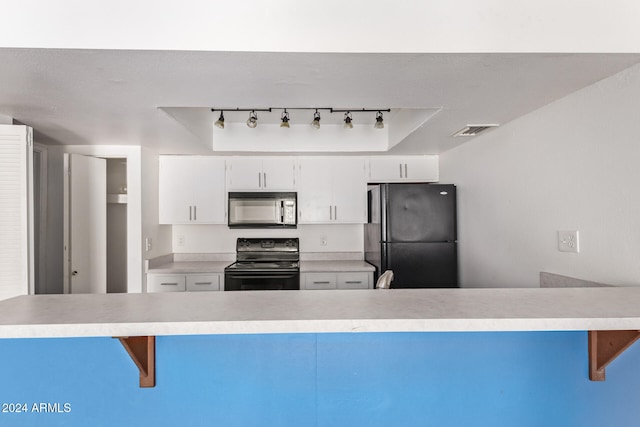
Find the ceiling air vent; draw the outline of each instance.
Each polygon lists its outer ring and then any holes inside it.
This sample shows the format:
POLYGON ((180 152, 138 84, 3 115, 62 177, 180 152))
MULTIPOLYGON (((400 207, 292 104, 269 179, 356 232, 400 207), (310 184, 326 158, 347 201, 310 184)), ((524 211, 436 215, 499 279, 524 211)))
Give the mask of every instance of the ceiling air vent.
POLYGON ((477 125, 467 125, 462 129, 456 132, 452 136, 454 137, 475 136, 491 128, 498 127, 498 124, 481 124, 477 125))

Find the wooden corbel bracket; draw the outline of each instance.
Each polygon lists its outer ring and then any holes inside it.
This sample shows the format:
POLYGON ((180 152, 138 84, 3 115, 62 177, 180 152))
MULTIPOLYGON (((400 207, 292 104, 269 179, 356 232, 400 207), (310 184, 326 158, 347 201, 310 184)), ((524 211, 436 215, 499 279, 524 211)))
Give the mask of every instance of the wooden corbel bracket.
POLYGON ((140 371, 140 387, 143 388, 155 387, 155 336, 134 336, 132 337, 117 337, 140 371))
POLYGON ((640 331, 634 330, 614 330, 610 331, 588 331, 589 362, 589 378, 593 381, 605 381, 605 367, 618 356, 634 343, 640 336, 640 331))

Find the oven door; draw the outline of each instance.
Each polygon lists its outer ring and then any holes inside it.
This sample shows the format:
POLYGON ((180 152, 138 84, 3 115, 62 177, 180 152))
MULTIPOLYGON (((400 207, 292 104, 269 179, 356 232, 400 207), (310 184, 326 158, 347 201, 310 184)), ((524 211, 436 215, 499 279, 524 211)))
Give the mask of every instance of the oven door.
POLYGON ((245 270, 241 271, 225 272, 225 283, 224 287, 225 291, 271 290, 300 290, 299 279, 299 272, 263 272, 265 271, 254 272, 245 270))

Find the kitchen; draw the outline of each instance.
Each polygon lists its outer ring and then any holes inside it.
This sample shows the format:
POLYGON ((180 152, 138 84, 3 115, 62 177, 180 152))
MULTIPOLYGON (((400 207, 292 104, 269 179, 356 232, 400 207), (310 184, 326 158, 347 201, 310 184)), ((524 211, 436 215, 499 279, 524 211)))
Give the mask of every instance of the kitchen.
MULTIPOLYGON (((636 220, 638 208, 627 184, 638 182, 636 163, 638 148, 630 124, 635 123, 639 88, 638 71, 636 66, 553 102, 542 101, 539 109, 440 155, 440 182, 458 185, 461 282, 464 286, 534 287, 540 270, 614 284, 633 285, 638 283, 636 220), (580 254, 558 253, 556 231, 577 228, 581 237, 580 254)), ((616 417, 613 424, 628 425, 629 412, 596 410, 605 407, 621 408, 619 403, 631 399, 638 358, 633 346, 611 369, 608 380, 595 390, 580 382, 584 359, 581 336, 569 333, 526 336, 519 334, 464 335, 466 340, 479 345, 459 344, 456 334, 420 337, 429 347, 453 346, 461 354, 474 354, 493 376, 474 372, 464 358, 452 359, 446 375, 430 377, 426 369, 420 369, 425 359, 440 367, 443 362, 431 357, 418 341, 396 343, 402 350, 413 349, 420 355, 400 363, 382 338, 363 335, 274 336, 272 342, 263 337, 185 338, 164 341, 163 364, 202 366, 203 362, 230 368, 232 355, 242 359, 245 369, 232 369, 238 384, 257 371, 246 368, 255 365, 250 356, 257 346, 289 368, 292 375, 281 374, 284 383, 303 389, 294 400, 283 388, 256 387, 251 394, 255 410, 245 412, 244 424, 259 424, 258 416, 277 425, 277 414, 264 410, 268 403, 288 402, 290 419, 305 426, 305 414, 318 413, 317 425, 357 423, 375 417, 395 416, 414 424, 421 414, 417 395, 443 403, 440 409, 432 409, 431 416, 442 424, 462 424, 462 413, 503 424, 538 425, 550 420, 539 414, 555 413, 557 424, 576 425, 581 410, 592 419, 581 419, 583 425, 593 425, 607 416, 616 417), (339 374, 316 378, 303 365, 310 359, 292 356, 287 348, 315 348, 312 338, 320 341, 321 361, 330 351, 345 354, 343 377, 351 380, 341 382, 339 374), (318 384, 318 404, 312 403, 306 384, 318 384), (375 374, 374 364, 398 375, 396 379, 375 374), (565 372, 563 362, 574 364, 580 359, 578 372, 565 372), (505 354, 498 358, 488 348, 505 345, 505 354), (419 381, 439 386, 439 392, 417 385, 419 381), (210 357, 203 361, 195 348, 206 349, 210 357), (532 357, 544 353, 558 356, 526 359, 525 351, 532 357), (377 363, 367 362, 366 354, 378 354, 377 363), (351 411, 341 405, 340 398, 347 396, 351 411), (375 404, 363 402, 363 389, 375 404), (506 398, 489 398, 504 389, 506 398), (404 402, 393 398, 393 393, 404 394, 404 402), (502 407, 501 416, 489 410, 502 407), (388 386, 391 396, 378 385, 388 386), (537 414, 530 410, 535 399, 537 414), (455 369, 462 370, 459 377, 452 374, 455 369), (460 411, 458 405, 465 405, 468 411, 460 411), (457 396, 446 401, 441 396, 457 396)), ((145 219, 140 236, 151 236, 154 245, 148 254, 138 245, 140 258, 152 258, 170 253, 232 252, 233 239, 217 240, 219 226, 162 226, 145 219), (177 246, 180 235, 185 235, 185 247, 177 246)), ((306 240, 313 243, 312 252, 322 248, 322 227, 328 231, 327 247, 333 252, 357 252, 355 226, 335 225, 330 228, 310 225, 306 240)), ((145 148, 141 155, 141 179, 143 216, 151 219, 157 184, 146 179, 157 175, 158 153, 145 148)), ((81 340, 74 345, 81 354, 90 349, 108 369, 99 375, 111 387, 118 387, 108 377, 121 375, 122 364, 110 363, 98 353, 113 354, 109 344, 99 340, 81 340)), ((203 386, 187 367, 179 372, 163 372, 165 390, 171 385, 182 408, 186 403, 177 395, 203 386)), ((95 414, 98 409, 79 395, 96 396, 93 387, 62 380, 64 389, 95 414)), ((228 381, 227 395, 207 386, 206 393, 217 398, 214 407, 236 408, 234 382, 228 381)), ((64 367, 64 359, 72 356, 62 348, 49 352, 52 365, 72 378, 85 374, 64 367)), ((18 343, 4 349, 13 361, 27 359, 21 366, 38 363, 35 356, 26 357, 18 343)), ((228 409, 226 423, 234 423, 242 412, 228 409)), ((157 416, 172 417, 159 401, 155 401, 157 416)), ((16 369, 30 384, 39 379, 23 369, 16 369)), ((113 405, 129 410, 130 404, 114 396, 113 405)), ((560 44, 552 47, 570 52, 579 48, 560 44)), ((209 419, 224 421, 221 414, 207 412, 209 419)), ((107 419, 115 416, 106 407, 101 413, 107 419)), ((137 395, 128 391, 121 394, 134 401, 137 395)), ((540 37, 539 51, 550 50, 540 37)), ((610 22, 626 22, 622 13, 610 22)), ((579 35, 593 42, 587 30, 579 35)), ((553 41, 563 40, 562 33, 556 33, 553 41)), ((75 365, 81 367, 87 362, 79 359, 75 365)), ((33 398, 33 391, 22 393, 33 398)))

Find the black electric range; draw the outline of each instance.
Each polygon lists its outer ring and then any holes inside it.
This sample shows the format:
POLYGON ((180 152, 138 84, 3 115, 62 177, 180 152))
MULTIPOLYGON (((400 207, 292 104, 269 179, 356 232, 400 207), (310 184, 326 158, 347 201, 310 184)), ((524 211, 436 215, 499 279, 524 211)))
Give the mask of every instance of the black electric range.
POLYGON ((260 290, 300 290, 299 259, 299 238, 238 238, 236 245, 236 262, 225 268, 225 291, 260 290))

